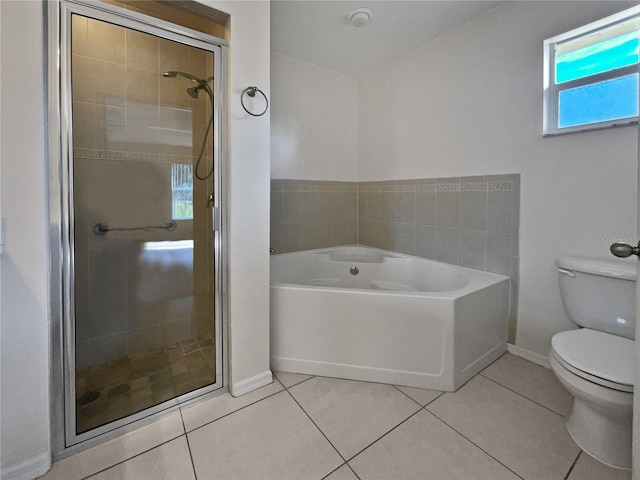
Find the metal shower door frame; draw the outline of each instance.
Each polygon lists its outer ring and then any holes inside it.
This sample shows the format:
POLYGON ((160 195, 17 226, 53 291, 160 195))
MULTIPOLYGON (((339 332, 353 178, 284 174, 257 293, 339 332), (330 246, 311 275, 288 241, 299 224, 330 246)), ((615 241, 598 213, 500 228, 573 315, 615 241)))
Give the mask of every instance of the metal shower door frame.
POLYGON ((43 2, 45 17, 45 53, 45 79, 48 132, 47 151, 47 165, 49 172, 49 221, 51 357, 52 440, 54 459, 62 458, 136 429, 176 410, 182 405, 204 395, 222 394, 228 390, 227 337, 227 294, 228 196, 226 179, 228 175, 227 116, 227 41, 190 29, 105 3, 86 0, 56 0, 43 2), (76 434, 75 381, 75 326, 73 190, 73 153, 71 75, 71 14, 80 15, 142 32, 214 53, 214 95, 215 101, 213 131, 214 157, 214 211, 219 216, 218 229, 214 231, 214 318, 216 358, 216 382, 81 434, 76 434))

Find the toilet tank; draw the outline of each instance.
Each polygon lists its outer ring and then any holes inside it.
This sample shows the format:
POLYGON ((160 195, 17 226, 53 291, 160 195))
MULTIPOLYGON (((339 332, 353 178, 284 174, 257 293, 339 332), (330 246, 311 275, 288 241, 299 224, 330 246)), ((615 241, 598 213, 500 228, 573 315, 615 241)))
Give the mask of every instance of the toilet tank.
POLYGON ((556 263, 558 268, 560 292, 564 309, 570 319, 579 326, 628 338, 635 339, 636 308, 636 282, 637 260, 622 260, 591 257, 568 256, 557 258, 556 263))

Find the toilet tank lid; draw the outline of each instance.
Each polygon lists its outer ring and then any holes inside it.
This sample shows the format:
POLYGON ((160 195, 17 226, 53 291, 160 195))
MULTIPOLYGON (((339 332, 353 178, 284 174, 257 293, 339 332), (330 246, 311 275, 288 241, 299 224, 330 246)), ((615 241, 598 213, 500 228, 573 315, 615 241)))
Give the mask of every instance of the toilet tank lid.
POLYGON ((635 281, 637 273, 637 261, 634 257, 626 260, 610 258, 579 256, 562 256, 556 259, 556 266, 563 269, 616 278, 635 281))

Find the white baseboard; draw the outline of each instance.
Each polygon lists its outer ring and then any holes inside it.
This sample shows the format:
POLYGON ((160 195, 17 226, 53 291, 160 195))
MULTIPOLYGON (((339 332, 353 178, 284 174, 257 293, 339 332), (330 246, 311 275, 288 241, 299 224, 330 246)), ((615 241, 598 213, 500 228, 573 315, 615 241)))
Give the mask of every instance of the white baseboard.
POLYGON ((508 352, 549 369, 551 368, 549 361, 547 357, 515 345, 509 343, 507 348, 508 352))
POLYGON ((1 480, 32 480, 45 474, 51 468, 51 455, 47 453, 44 453, 18 464, 2 468, 1 476, 1 480))
POLYGON ((271 370, 267 370, 267 371, 246 379, 235 382, 230 382, 229 388, 230 394, 234 397, 238 397, 256 389, 269 384, 273 382, 273 378, 271 370))

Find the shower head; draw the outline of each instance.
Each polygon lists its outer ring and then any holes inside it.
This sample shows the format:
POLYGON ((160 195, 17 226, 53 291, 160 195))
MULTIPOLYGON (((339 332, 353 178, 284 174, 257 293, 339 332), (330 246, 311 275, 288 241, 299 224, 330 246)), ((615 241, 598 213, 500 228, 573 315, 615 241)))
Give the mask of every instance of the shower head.
POLYGON ((168 78, 174 78, 180 76, 184 77, 192 81, 197 84, 197 86, 189 88, 186 90, 189 96, 195 99, 199 98, 198 97, 198 93, 202 88, 206 91, 212 102, 213 100, 213 93, 208 85, 208 81, 213 79, 213 77, 206 80, 197 77, 191 74, 185 72, 179 71, 167 71, 162 74, 163 77, 168 78))
POLYGON ((206 83, 206 81, 186 72, 176 71, 167 71, 162 74, 163 77, 170 78, 174 78, 178 76, 182 76, 191 80, 196 83, 201 84, 206 83))
POLYGON ((200 87, 196 86, 197 87, 192 87, 187 89, 186 92, 187 90, 188 95, 195 99, 199 98, 198 92, 199 92, 200 87))

